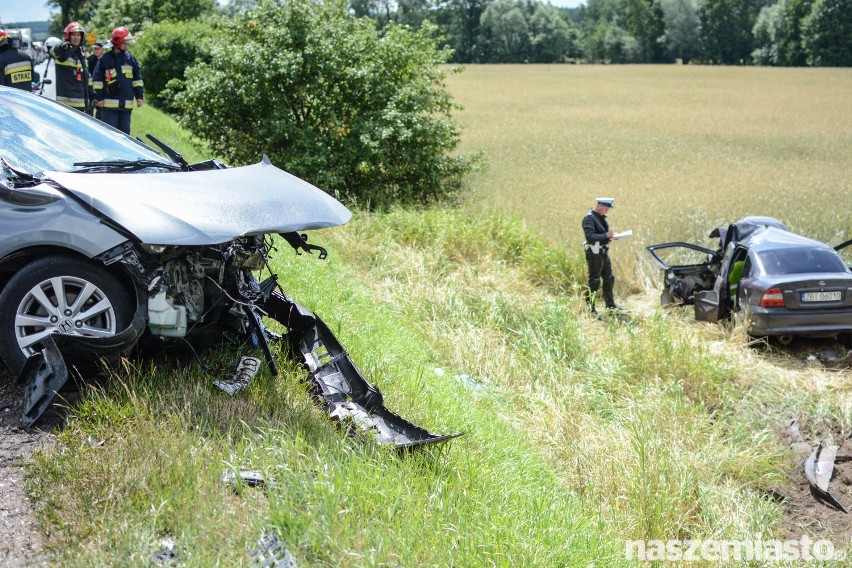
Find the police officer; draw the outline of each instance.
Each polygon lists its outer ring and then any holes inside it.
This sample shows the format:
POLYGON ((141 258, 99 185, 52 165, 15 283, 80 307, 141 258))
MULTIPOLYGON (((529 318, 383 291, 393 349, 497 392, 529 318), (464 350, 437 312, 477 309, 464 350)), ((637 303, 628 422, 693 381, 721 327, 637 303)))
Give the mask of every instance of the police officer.
POLYGON ((4 30, 0 29, 0 72, 2 72, 2 77, 0 80, 0 84, 10 87, 14 87, 31 92, 35 75, 33 69, 33 62, 26 53, 12 46, 11 40, 9 34, 4 30))
POLYGON ((595 206, 589 210, 583 219, 582 225, 585 236, 584 249, 589 272, 588 287, 585 292, 586 301, 592 314, 596 315, 595 298, 601 285, 606 309, 624 314, 628 311, 615 304, 613 292, 615 281, 608 252, 609 243, 615 234, 610 228, 606 217, 608 212, 614 207, 614 198, 597 198, 595 206))
POLYGON ((64 41, 59 45, 51 48, 50 52, 55 60, 56 88, 56 101, 83 111, 90 106, 89 91, 91 87, 91 82, 81 44, 85 29, 77 22, 71 22, 64 29, 64 41))
POLYGON ((93 80, 93 85, 97 100, 96 105, 103 109, 102 121, 130 135, 131 114, 134 102, 137 107, 141 107, 143 103, 143 83, 138 63, 131 53, 127 51, 129 44, 133 39, 131 32, 124 27, 116 27, 109 38, 113 48, 101 57, 96 65, 93 80))

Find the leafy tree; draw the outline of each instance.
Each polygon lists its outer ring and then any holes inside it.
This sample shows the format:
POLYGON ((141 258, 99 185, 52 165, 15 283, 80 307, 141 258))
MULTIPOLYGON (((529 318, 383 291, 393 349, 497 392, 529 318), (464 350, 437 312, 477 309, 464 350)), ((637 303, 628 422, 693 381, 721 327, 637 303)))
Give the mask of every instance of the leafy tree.
POLYGON ((432 36, 435 27, 427 23, 417 32, 390 23, 380 35, 371 20, 347 17, 345 0, 290 0, 284 3, 262 0, 257 7, 223 23, 223 30, 210 45, 210 61, 198 61, 187 70, 182 92, 176 93, 174 102, 184 113, 179 121, 231 162, 239 164, 257 161, 263 153, 296 175, 345 198, 376 206, 394 200, 425 201, 451 193, 471 164, 466 159, 450 156, 460 139, 450 115, 454 107, 443 82, 448 70, 438 66, 449 58, 449 51, 438 49, 432 36))
POLYGON ((349 9, 352 15, 357 18, 365 17, 374 20, 378 29, 382 29, 396 18, 395 11, 395 3, 391 0, 349 0, 349 9))
POLYGON ((54 14, 50 22, 49 27, 50 33, 61 38, 65 27, 69 23, 73 21, 87 22, 97 8, 98 3, 97 0, 47 0, 43 4, 49 7, 58 9, 58 13, 54 14))
POLYGON ((625 14, 623 19, 626 23, 626 31, 634 38, 638 45, 641 60, 647 62, 662 62, 666 60, 663 41, 665 30, 664 15, 659 0, 623 0, 625 14))
POLYGON ((664 15, 665 29, 663 41, 671 57, 679 59, 686 65, 700 51, 700 35, 701 23, 696 0, 661 0, 661 6, 664 15))
POLYGON ((806 17, 810 14, 815 0, 786 0, 786 31, 785 36, 782 40, 782 64, 792 66, 802 66, 806 65, 807 59, 807 55, 802 44, 802 25, 806 17))
POLYGON ((560 10, 548 4, 537 3, 529 21, 530 40, 533 63, 558 63, 568 58, 579 58, 582 54, 579 32, 562 14, 560 10))
POLYGON ((756 21, 757 13, 756 7, 751 0, 706 0, 700 10, 703 54, 704 58, 711 63, 732 64, 747 64, 750 60, 752 49, 752 30, 756 21))
POLYGON ((93 28, 102 31, 106 37, 116 26, 124 26, 131 30, 135 35, 151 24, 164 21, 183 21, 192 20, 204 15, 214 13, 215 0, 182 0, 178 2, 165 2, 161 0, 101 0, 96 11, 90 21, 93 28))
POLYGON ((181 87, 181 81, 174 82, 168 96, 161 95, 171 79, 183 79, 185 70, 201 58, 205 57, 205 43, 213 34, 213 24, 204 21, 178 22, 167 21, 150 25, 142 32, 133 48, 133 52, 140 64, 145 81, 145 89, 146 99, 170 112, 179 111, 167 103, 181 87))
POLYGON ((485 9, 482 16, 480 30, 486 63, 515 63, 528 61, 530 50, 529 28, 525 12, 526 6, 522 0, 496 0, 485 9))
POLYGON ((446 41, 446 45, 453 50, 452 61, 457 62, 472 62, 481 61, 482 51, 479 41, 480 37, 480 21, 488 0, 446 0, 437 4, 434 15, 435 21, 446 41))
POLYGON ((784 61, 783 46, 787 31, 786 16, 786 0, 779 0, 779 2, 770 6, 763 7, 759 14, 753 30, 755 49, 752 54, 754 62, 760 65, 782 65, 784 61))
POLYGON ((642 61, 641 47, 634 37, 617 25, 610 25, 607 29, 604 38, 604 60, 610 63, 638 63, 642 61))
POLYGON ((809 16, 804 20, 802 28, 802 42, 807 55, 807 62, 813 66, 826 66, 843 67, 852 66, 852 0, 816 0, 809 16))

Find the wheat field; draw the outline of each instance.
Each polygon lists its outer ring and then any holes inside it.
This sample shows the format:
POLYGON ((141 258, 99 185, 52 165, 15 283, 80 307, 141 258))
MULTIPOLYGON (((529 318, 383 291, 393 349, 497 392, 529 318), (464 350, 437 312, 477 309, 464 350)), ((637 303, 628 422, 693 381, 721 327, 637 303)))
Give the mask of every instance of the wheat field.
POLYGON ((614 261, 621 291, 637 292, 647 288, 654 273, 644 246, 677 239, 711 246, 708 231, 749 214, 778 217, 794 231, 834 244, 852 237, 849 208, 852 197, 852 70, 687 66, 469 65, 446 79, 450 92, 463 109, 454 114, 462 129, 462 153, 483 153, 487 166, 469 178, 466 207, 474 211, 504 211, 517 215, 545 237, 580 254, 581 218, 599 195, 616 198, 616 209, 608 216, 615 231, 632 229, 635 237, 615 244, 614 261))

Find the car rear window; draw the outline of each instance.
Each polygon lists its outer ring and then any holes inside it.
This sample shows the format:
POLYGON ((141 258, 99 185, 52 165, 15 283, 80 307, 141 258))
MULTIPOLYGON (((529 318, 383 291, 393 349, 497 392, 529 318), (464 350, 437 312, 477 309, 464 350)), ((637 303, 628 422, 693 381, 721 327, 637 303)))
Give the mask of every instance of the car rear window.
POLYGON ((826 248, 798 248, 794 249, 773 250, 760 252, 757 256, 765 274, 770 275, 802 274, 807 273, 840 273, 849 271, 848 267, 834 250, 826 248))

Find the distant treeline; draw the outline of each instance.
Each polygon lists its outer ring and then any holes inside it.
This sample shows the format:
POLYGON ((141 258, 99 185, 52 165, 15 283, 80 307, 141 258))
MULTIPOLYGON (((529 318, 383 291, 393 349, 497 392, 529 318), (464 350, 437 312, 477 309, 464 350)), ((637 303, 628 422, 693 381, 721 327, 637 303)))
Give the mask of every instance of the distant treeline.
MULTIPOLYGON (((395 23, 419 29, 426 20, 436 25, 441 44, 453 50, 453 63, 668 63, 672 62, 738 65, 819 66, 852 66, 852 0, 589 0, 578 9, 561 9, 538 0, 317 0, 324 3, 346 4, 350 16, 371 18, 380 31, 395 23)), ((149 0, 123 0, 117 3, 97 2, 90 0, 47 0, 47 4, 58 9, 50 25, 55 34, 70 20, 81 20, 104 32, 116 25, 128 25, 134 32, 161 21, 185 21, 217 14, 227 17, 269 0, 231 0, 222 7, 216 0, 184 0, 178 3, 160 3, 149 0)))
POLYGON ((578 9, 560 9, 536 0, 349 0, 353 14, 371 16, 380 27, 394 21, 417 28, 425 19, 437 24, 446 44, 454 50, 454 61, 461 63, 542 63, 571 62, 609 63, 669 63, 678 61, 710 64, 804 66, 852 66, 852 0, 589 0, 578 9))

